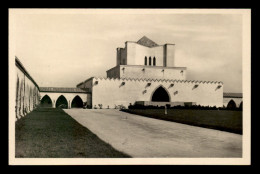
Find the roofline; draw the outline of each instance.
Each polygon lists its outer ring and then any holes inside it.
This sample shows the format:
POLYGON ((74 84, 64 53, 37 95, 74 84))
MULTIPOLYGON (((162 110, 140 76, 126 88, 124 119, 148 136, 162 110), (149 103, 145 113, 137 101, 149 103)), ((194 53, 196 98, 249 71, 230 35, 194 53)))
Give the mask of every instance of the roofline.
POLYGON ((121 65, 115 65, 117 66, 113 67, 106 71, 107 72, 112 70, 120 66, 121 65))
POLYGON ((17 56, 15 56, 15 64, 27 77, 28 78, 31 80, 38 89, 39 90, 40 90, 38 85, 31 76, 22 64, 20 60, 19 60, 17 56))
POLYGON ((223 92, 223 98, 243 98, 243 93, 239 93, 229 92, 223 92), (237 95, 242 95, 240 96, 237 95))
POLYGON ((95 77, 91 77, 86 80, 82 82, 81 82, 75 86, 78 88, 78 86, 94 78, 95 77))
POLYGON ((128 42, 132 43, 136 43, 137 44, 148 48, 152 48, 161 46, 170 45, 176 45, 171 43, 166 43, 162 45, 157 44, 157 46, 150 47, 137 43, 139 42, 131 41, 126 41, 125 44, 128 42))
POLYGON ((166 82, 171 82, 175 83, 175 82, 179 83, 177 82, 184 83, 205 83, 210 84, 208 83, 223 84, 221 85, 225 84, 221 81, 211 81, 195 80, 189 80, 173 79, 162 79, 146 78, 129 78, 131 77, 127 78, 128 77, 122 78, 118 78, 102 77, 94 77, 97 81, 98 79, 101 80, 117 80, 126 81, 124 80, 129 81, 156 81, 161 82, 159 81, 166 82))
POLYGON ((82 94, 92 93, 90 92, 86 92, 88 91, 84 92, 83 91, 81 92, 73 92, 59 91, 52 91, 42 90, 44 91, 39 91, 41 92, 54 93, 84 93, 82 94))
MULTIPOLYGON (((84 88, 79 88, 71 87, 40 87, 39 90, 41 92, 49 92, 54 93, 58 92, 63 93, 88 93, 88 91, 84 91, 85 90, 84 89, 84 88), (58 89, 62 88, 64 89, 68 88, 66 89, 70 88, 75 89, 79 89, 83 90, 83 91, 75 92, 76 91, 67 92, 69 91, 63 91, 57 90, 55 91, 45 90, 41 88, 52 88, 56 89, 55 88, 57 89, 60 88, 58 89)), ((85 88, 87 89, 88 89, 90 88, 85 88)))
POLYGON ((123 66, 128 67, 126 66, 131 67, 135 67, 150 68, 156 68, 171 69, 176 69, 187 70, 187 67, 169 67, 159 66, 155 66, 141 65, 118 65, 114 67, 106 71, 106 72, 111 71, 111 70, 119 67, 119 66, 123 66))
POLYGON ((237 96, 224 96, 223 94, 223 98, 243 98, 243 96, 239 96, 241 97, 237 96))

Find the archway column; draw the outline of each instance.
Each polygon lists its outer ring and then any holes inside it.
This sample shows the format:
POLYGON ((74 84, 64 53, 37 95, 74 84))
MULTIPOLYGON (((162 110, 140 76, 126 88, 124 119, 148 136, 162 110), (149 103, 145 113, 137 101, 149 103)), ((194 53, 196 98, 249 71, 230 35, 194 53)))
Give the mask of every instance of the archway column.
POLYGON ((52 102, 52 108, 56 108, 56 103, 54 99, 52 102))

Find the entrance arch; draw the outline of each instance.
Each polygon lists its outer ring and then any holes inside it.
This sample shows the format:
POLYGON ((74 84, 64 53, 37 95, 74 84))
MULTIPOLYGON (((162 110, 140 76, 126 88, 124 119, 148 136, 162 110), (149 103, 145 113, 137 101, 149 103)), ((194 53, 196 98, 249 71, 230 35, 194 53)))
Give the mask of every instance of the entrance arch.
POLYGON ((66 98, 62 95, 60 96, 59 97, 56 102, 56 108, 62 108, 67 109, 68 107, 68 103, 66 98))
POLYGON ((41 105, 39 106, 46 108, 51 108, 52 107, 52 103, 51 98, 47 95, 45 95, 41 100, 41 105))
POLYGON ((166 89, 161 86, 157 88, 152 95, 152 97, 151 101, 158 102, 170 102, 170 97, 166 89))
POLYGON ((77 97, 76 95, 72 101, 71 106, 71 108, 83 108, 83 102, 81 98, 77 95, 77 97))

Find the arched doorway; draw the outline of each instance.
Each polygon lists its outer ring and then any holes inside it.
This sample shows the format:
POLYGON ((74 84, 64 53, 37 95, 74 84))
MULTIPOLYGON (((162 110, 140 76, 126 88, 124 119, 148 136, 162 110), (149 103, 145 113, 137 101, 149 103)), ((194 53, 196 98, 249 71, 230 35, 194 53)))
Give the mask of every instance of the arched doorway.
POLYGON ((235 109, 236 107, 236 102, 235 104, 234 100, 230 100, 227 106, 227 108, 231 109, 235 109))
POLYGON ((47 108, 51 108, 52 106, 52 102, 49 96, 47 95, 45 95, 41 100, 41 107, 47 108))
POLYGON ((66 99, 62 94, 57 100, 56 103, 56 108, 62 108, 67 109, 68 107, 68 103, 66 99))
POLYGON ((156 89, 152 96, 152 101, 159 102, 170 102, 170 98, 167 91, 161 86, 160 87, 156 89))
POLYGON ((71 106, 71 108, 83 108, 83 102, 81 98, 77 95, 77 97, 76 95, 72 101, 71 106))

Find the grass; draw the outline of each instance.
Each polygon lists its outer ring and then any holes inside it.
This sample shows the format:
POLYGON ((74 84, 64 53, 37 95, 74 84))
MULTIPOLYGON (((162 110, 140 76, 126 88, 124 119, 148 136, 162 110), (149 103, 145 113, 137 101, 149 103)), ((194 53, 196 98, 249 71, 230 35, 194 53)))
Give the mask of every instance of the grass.
POLYGON ((104 142, 89 130, 81 125, 68 115, 61 109, 51 108, 38 108, 33 111, 23 118, 17 121, 15 127, 15 156, 18 158, 24 158, 22 157, 31 158, 121 158, 130 157, 128 155, 118 151, 108 144, 104 142))
POLYGON ((122 110, 122 111, 130 113, 158 119, 170 121, 197 126, 214 129, 231 132, 233 133, 242 134, 242 111, 219 110, 208 110, 176 109, 169 109, 167 110, 168 114, 167 115, 163 114, 165 113, 164 109, 126 109, 122 110))

